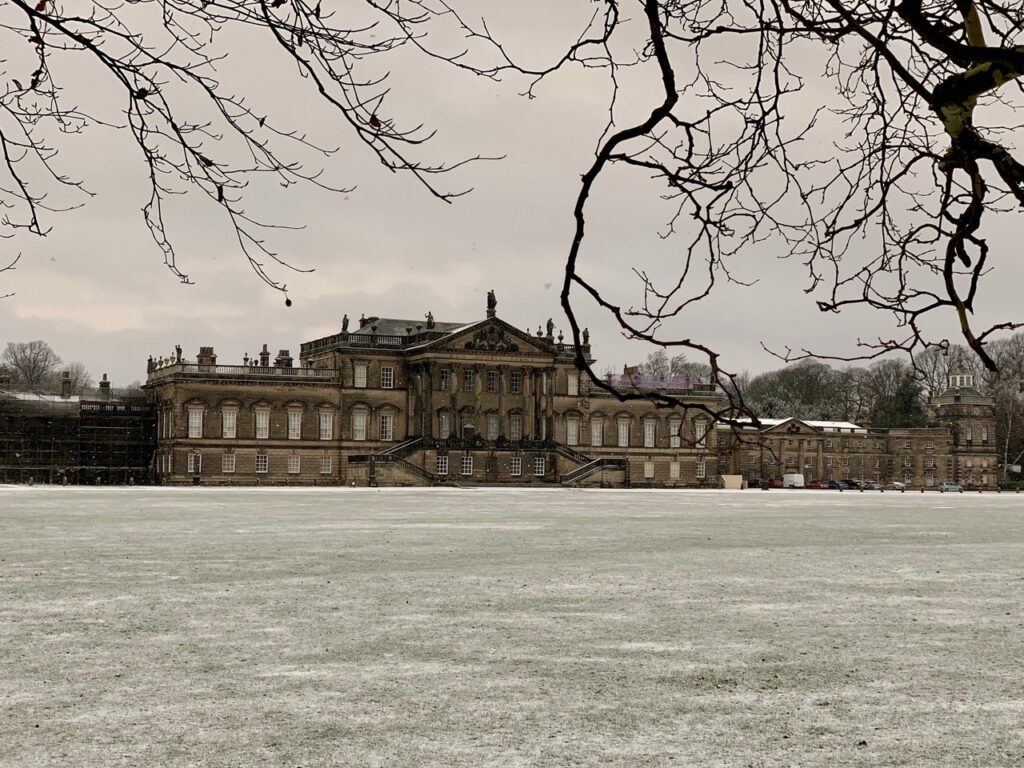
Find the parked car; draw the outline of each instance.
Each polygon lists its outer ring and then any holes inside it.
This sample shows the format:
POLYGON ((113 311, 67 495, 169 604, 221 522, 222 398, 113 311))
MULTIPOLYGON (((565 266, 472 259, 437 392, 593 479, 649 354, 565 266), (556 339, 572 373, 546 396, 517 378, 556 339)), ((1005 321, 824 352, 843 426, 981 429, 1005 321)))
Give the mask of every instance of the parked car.
POLYGON ((867 481, 860 485, 863 490, 878 491, 883 490, 883 486, 880 483, 872 481, 867 481))
POLYGON ((959 484, 951 482, 943 482, 939 487, 939 492, 956 492, 963 493, 964 491, 963 487, 959 484))
POLYGON ((804 486, 807 489, 821 489, 825 487, 824 484, 818 481, 807 481, 804 486))
POLYGON ((840 482, 835 480, 829 480, 826 485, 826 489, 837 490, 841 488, 840 482))
POLYGON ((840 490, 857 490, 861 487, 857 480, 847 479, 842 479, 838 481, 840 490))
POLYGON ((905 484, 900 482, 895 481, 891 481, 884 486, 884 490, 899 491, 905 491, 905 484))

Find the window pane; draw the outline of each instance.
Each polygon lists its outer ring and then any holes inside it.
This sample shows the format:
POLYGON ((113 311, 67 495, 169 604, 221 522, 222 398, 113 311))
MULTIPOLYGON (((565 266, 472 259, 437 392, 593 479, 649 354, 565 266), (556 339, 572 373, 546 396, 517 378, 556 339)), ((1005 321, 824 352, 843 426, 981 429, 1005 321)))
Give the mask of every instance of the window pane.
POLYGON ((450 389, 450 378, 451 372, 447 369, 440 369, 439 390, 446 391, 450 389))
POLYGON ((381 367, 381 387, 385 389, 392 389, 394 386, 394 367, 381 367))
POLYGON ((681 425, 681 421, 673 419, 669 421, 670 443, 670 447, 675 448, 681 447, 681 437, 680 433, 681 425))
POLYGON ((644 422, 644 447, 655 447, 656 422, 649 420, 644 422))
POLYGON ((603 420, 599 419, 591 420, 591 446, 599 446, 603 445, 603 420))
POLYGON ((256 422, 256 438, 261 439, 265 439, 269 437, 269 431, 270 413, 266 410, 259 410, 255 412, 256 422))
POLYGON ((521 457, 517 456, 512 456, 510 464, 510 474, 513 476, 521 476, 522 470, 522 462, 521 457))
POLYGON ((471 369, 466 369, 463 373, 463 390, 468 392, 475 390, 475 372, 471 369))
POLYGON ((190 408, 188 411, 188 436, 191 438, 202 438, 203 410, 198 408, 190 408))
POLYGON ((319 434, 321 440, 330 440, 333 436, 333 413, 329 412, 321 412, 319 415, 319 434))
POLYGON ((225 453, 222 457, 222 473, 226 474, 235 473, 235 454, 225 453))
POLYGON ((473 472, 473 456, 464 456, 462 459, 461 475, 471 475, 473 472))
POLYGON ((568 372, 567 387, 567 394, 571 396, 578 396, 579 390, 579 375, 573 371, 568 372))
POLYGON ((265 454, 257 454, 256 459, 256 473, 266 473, 268 468, 268 456, 265 454))
POLYGON ((523 375, 521 371, 514 371, 510 373, 510 393, 522 393, 522 377, 523 375))
POLYGON ((566 441, 568 445, 575 446, 579 444, 579 421, 575 418, 571 418, 566 420, 566 441))
POLYGON ((291 454, 289 457, 288 466, 288 470, 289 474, 298 474, 300 470, 300 456, 296 454, 291 454))
POLYGON ((448 456, 436 456, 436 473, 439 475, 448 475, 448 456))
POLYGON ((367 368, 366 364, 356 364, 354 367, 354 387, 359 388, 365 388, 367 385, 367 368))
POLYGON ((362 441, 366 440, 366 420, 367 414, 362 411, 355 411, 352 416, 353 420, 353 440, 362 441))
POLYGON ((492 392, 496 392, 498 389, 498 372, 492 370, 487 372, 487 387, 488 391, 492 392))
POLYGON ((534 476, 542 476, 545 474, 546 462, 544 457, 534 457, 534 476))
POLYGON ((655 476, 654 461, 644 461, 644 479, 653 479, 655 476))
POLYGON ((222 412, 222 438, 235 439, 237 430, 237 410, 233 409, 227 409, 222 412))
POLYGON ((497 414, 489 414, 487 417, 487 440, 497 440, 499 433, 499 418, 497 414))
POLYGON ((450 414, 446 412, 439 414, 439 435, 440 439, 447 439, 450 435, 451 424, 450 419, 450 414))
POLYGON ((332 470, 332 457, 329 455, 323 455, 321 461, 321 474, 331 474, 332 470))
POLYGON ((629 443, 629 420, 625 419, 618 420, 618 447, 628 447, 629 443))
POLYGON ((301 412, 295 411, 288 411, 288 439, 296 440, 301 438, 301 424, 302 416, 301 412))
POLYGON ((391 441, 393 438, 393 414, 381 414, 380 419, 380 435, 379 439, 383 441, 391 441))
POLYGON ((522 440, 522 415, 514 414, 509 417, 509 439, 515 441, 522 440))
POLYGON ((698 458, 696 462, 696 470, 695 474, 697 479, 704 479, 706 476, 706 466, 704 458, 698 458))

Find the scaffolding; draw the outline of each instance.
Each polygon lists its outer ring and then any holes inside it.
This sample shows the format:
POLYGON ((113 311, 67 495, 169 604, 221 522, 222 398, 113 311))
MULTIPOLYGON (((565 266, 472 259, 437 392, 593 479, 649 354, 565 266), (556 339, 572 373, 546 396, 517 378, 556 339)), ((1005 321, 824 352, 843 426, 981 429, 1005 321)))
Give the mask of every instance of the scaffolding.
POLYGON ((0 391, 0 483, 113 484, 147 483, 152 481, 156 422, 154 409, 144 396, 120 398, 116 400, 98 400, 18 392, 0 391))

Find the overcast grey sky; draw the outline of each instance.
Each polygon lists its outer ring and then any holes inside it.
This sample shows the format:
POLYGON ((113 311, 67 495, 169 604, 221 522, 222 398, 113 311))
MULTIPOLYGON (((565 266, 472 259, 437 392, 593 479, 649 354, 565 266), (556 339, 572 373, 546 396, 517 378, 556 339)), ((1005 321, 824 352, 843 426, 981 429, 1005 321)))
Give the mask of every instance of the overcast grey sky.
MULTIPOLYGON (((404 53, 394 60, 394 92, 388 103, 400 125, 423 122, 440 132, 428 150, 430 158, 456 160, 468 154, 506 155, 502 161, 473 164, 447 179, 449 189, 474 186, 472 194, 447 205, 428 195, 410 176, 387 172, 282 60, 244 48, 223 69, 224 82, 245 91, 283 127, 307 130, 318 142, 340 145, 340 152, 326 163, 330 182, 357 187, 346 195, 305 188, 255 190, 251 199, 254 212, 305 229, 270 233, 270 243, 294 264, 316 270, 307 274, 273 273, 288 284, 292 307, 248 270, 217 207, 199 198, 175 201, 168 219, 181 265, 196 285, 180 285, 164 266, 139 213, 146 198, 144 170, 136 149, 119 132, 99 127, 69 141, 59 163, 96 193, 81 208, 49 217, 54 231, 44 239, 24 235, 2 242, 3 254, 23 253, 16 273, 5 276, 2 288, 17 295, 0 302, 0 343, 43 338, 67 361, 82 360, 97 379, 105 371, 118 385, 144 378, 146 356, 168 354, 179 343, 190 358, 201 344, 214 346, 222 363, 236 363, 265 344, 297 353, 300 342, 340 330, 342 314, 421 318, 430 310, 437 319, 470 321, 483 316, 487 289, 496 290, 499 316, 517 327, 535 329, 551 316, 562 329, 558 296, 573 226, 572 209, 581 174, 590 162, 606 116, 610 89, 605 72, 571 68, 546 80, 533 99, 522 98, 523 80, 492 83, 404 53)), ((681 317, 671 331, 715 344, 727 369, 759 371, 779 365, 759 343, 850 352, 858 337, 894 333, 886 318, 854 313, 822 316, 805 293, 802 266, 777 259, 777 246, 767 243, 743 256, 741 277, 760 282, 750 289, 724 285, 704 305, 681 317)), ((591 232, 580 269, 629 305, 641 297, 630 267, 640 265, 668 274, 678 262, 680 243, 656 237, 671 209, 657 197, 663 190, 638 176, 610 175, 594 197, 591 232)), ((494 27, 517 52, 547 61, 590 4, 535 2, 536 18, 506 9, 494 27)), ((580 301, 580 315, 590 327, 599 370, 641 360, 651 349, 622 339, 607 320, 580 301)), ((995 253, 1001 276, 985 294, 1001 320, 1014 307, 1023 271, 1016 261, 995 253)), ((618 113, 623 120, 647 113, 659 85, 640 72, 630 74, 618 113)), ((115 104, 98 72, 67 72, 67 83, 100 104, 115 104)), ((809 110, 821 99, 813 86, 792 105, 809 110)))

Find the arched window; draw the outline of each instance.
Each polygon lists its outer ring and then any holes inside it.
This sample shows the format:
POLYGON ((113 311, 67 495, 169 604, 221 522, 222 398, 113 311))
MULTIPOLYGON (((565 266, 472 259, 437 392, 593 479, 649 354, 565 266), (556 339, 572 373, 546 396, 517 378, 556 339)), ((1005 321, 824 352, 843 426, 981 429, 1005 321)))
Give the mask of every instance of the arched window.
POLYGON ((629 447, 630 418, 624 416, 617 419, 617 447, 629 447))
POLYGON ((566 417, 566 443, 570 446, 575 446, 579 445, 579 431, 580 421, 578 416, 572 415, 566 417))
POLYGON ((365 441, 367 438, 367 421, 368 413, 365 408, 357 408, 352 411, 352 439, 356 441, 365 441))

